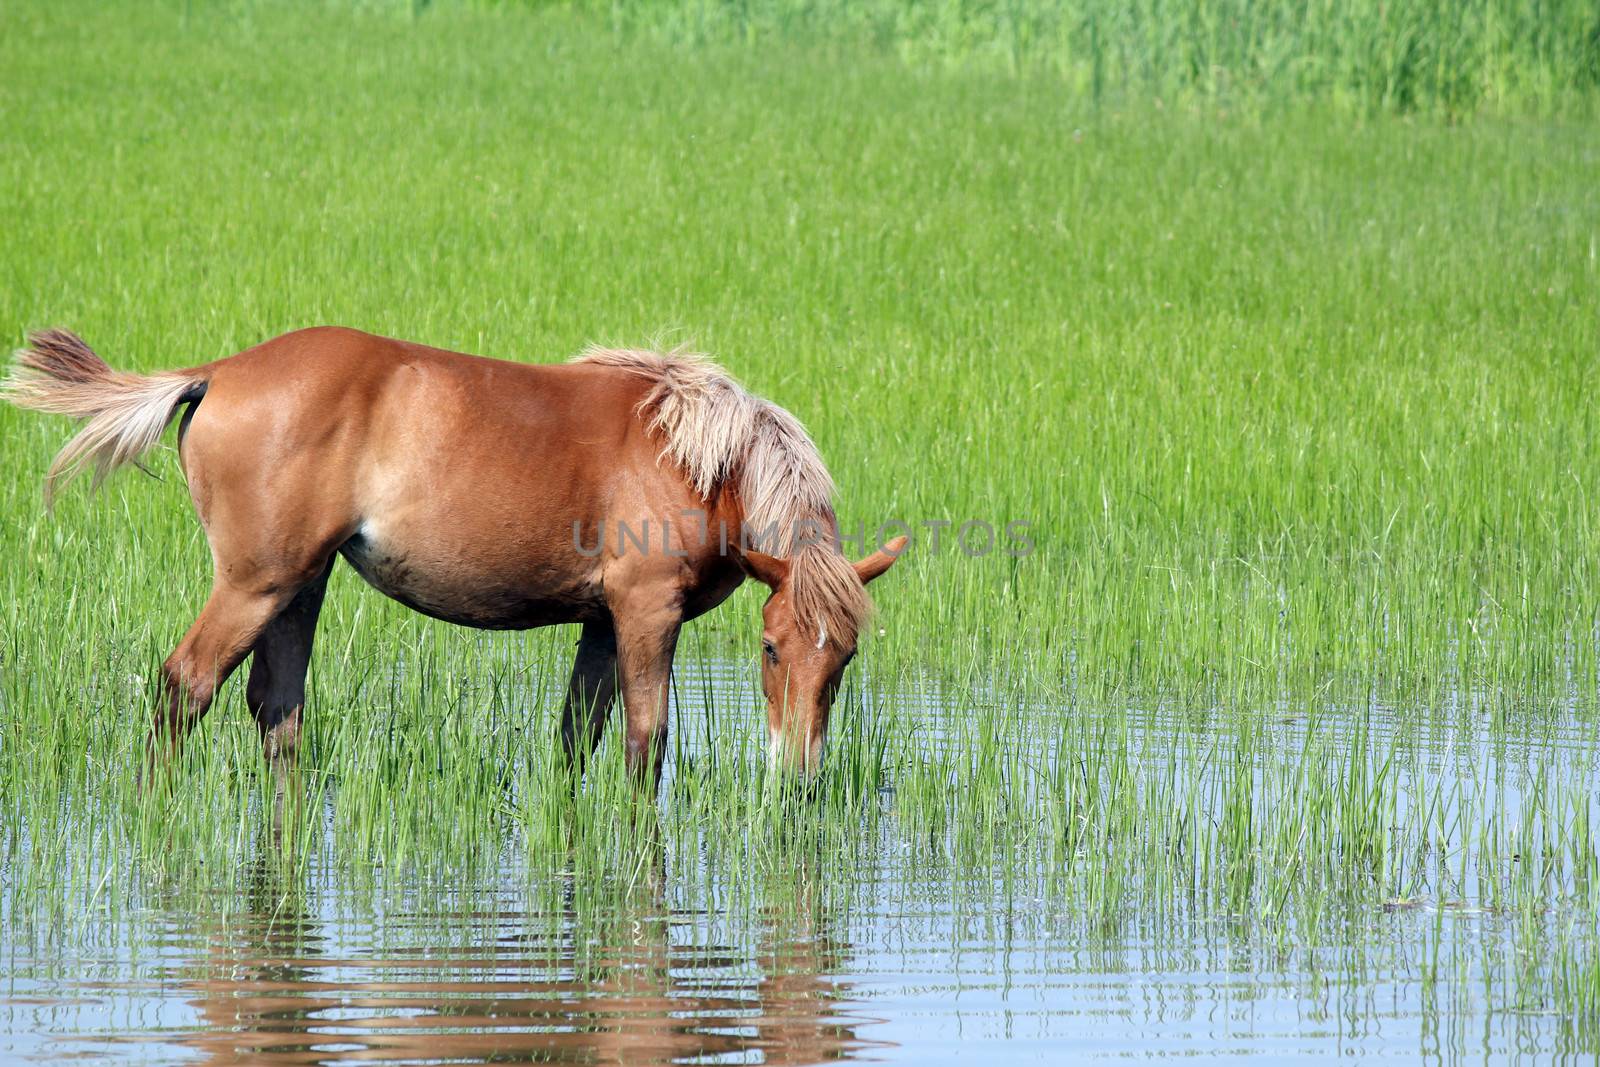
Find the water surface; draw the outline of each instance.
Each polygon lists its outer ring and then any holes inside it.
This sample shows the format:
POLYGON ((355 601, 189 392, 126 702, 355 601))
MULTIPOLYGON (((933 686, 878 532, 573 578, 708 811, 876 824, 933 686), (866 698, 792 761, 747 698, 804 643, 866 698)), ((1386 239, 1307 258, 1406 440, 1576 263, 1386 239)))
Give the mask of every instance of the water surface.
MULTIPOLYGON (((1091 894, 1039 871, 1037 857, 1008 856, 1003 834, 980 846, 908 832, 887 786, 878 809, 848 836, 848 854, 755 846, 680 827, 601 868, 536 865, 513 838, 490 861, 423 874, 375 865, 357 878, 334 832, 337 787, 321 795, 327 848, 287 857, 271 811, 251 812, 242 824, 259 828, 239 878, 200 896, 133 879, 125 905, 109 907, 91 890, 84 907, 48 908, 18 888, 28 847, 14 849, 0 893, 0 1050, 15 1061, 142 1063, 686 1063, 953 1062, 971 1056, 1043 1061, 1177 1057, 1279 1061, 1340 1056, 1402 1062, 1594 1061, 1595 1042, 1568 1010, 1530 996, 1563 946, 1592 952, 1583 916, 1493 905, 1468 868, 1384 900, 1329 900, 1264 922, 1259 904, 1235 910, 1142 883, 1137 872, 1091 894)), ((1258 785, 1304 745, 1309 721, 1324 720, 1332 737, 1411 754, 1396 764, 1395 819, 1415 797, 1440 797, 1439 825, 1492 812, 1513 823, 1522 818, 1527 783, 1565 776, 1583 786, 1593 734, 1578 718, 1546 724, 1538 740, 1494 738, 1458 709, 1446 709, 1426 726, 1382 708, 1338 711, 1260 711, 1267 741, 1252 742, 1258 785)), ((678 694, 679 760, 707 757, 699 741, 730 727, 706 721, 707 707, 748 700, 749 680, 741 668, 702 672, 695 695, 678 694)), ((1153 713, 1123 726, 1132 765, 1157 766, 1197 757, 1173 717, 1153 713)), ((925 736, 927 758, 976 742, 955 728, 925 736)), ((892 696, 919 717, 948 696, 934 689, 892 696)), ((1226 768, 1229 748, 1220 738, 1194 782, 1226 768)), ((669 812, 678 801, 670 779, 661 802, 669 812)), ((759 748, 759 722, 742 725, 759 748)))

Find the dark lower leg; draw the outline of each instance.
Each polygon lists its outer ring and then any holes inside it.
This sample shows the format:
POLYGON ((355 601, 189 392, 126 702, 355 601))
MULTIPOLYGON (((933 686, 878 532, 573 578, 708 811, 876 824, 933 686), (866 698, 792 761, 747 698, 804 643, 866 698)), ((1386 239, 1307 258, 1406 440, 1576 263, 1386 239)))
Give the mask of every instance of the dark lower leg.
POLYGON ((609 709, 615 697, 617 649, 614 631, 609 622, 583 624, 562 715, 560 738, 563 754, 569 765, 581 768, 592 755, 602 735, 609 709))
POLYGON ((298 750, 305 697, 305 680, 326 583, 326 574, 304 589, 264 628, 253 648, 252 663, 245 698, 258 727, 265 757, 280 769, 293 766, 298 750))

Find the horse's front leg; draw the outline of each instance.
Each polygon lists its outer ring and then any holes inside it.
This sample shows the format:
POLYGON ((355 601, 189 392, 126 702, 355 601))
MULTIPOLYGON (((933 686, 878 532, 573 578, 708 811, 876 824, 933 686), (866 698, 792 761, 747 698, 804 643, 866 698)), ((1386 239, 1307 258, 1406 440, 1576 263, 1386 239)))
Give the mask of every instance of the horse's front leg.
POLYGON ((655 608, 627 613, 614 612, 618 671, 624 705, 626 725, 626 762, 631 775, 654 790, 658 786, 666 750, 668 722, 668 704, 673 656, 681 625, 681 617, 676 611, 655 608))
POLYGON ((576 653, 562 717, 559 740, 568 766, 581 770, 592 756, 603 732, 608 714, 616 693, 617 669, 617 643, 613 627, 609 621, 584 623, 576 653))

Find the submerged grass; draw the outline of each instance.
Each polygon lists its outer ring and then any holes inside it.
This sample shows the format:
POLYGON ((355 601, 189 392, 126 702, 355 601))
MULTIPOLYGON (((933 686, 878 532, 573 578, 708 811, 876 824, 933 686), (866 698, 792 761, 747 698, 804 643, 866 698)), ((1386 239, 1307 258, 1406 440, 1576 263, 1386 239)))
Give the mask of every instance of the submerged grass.
POLYGON ((631 795, 612 745, 577 795, 554 766, 554 718, 572 634, 484 635, 427 622, 335 572, 313 666, 307 773, 281 799, 232 685, 163 791, 133 790, 154 670, 204 599, 210 560, 172 457, 41 512, 37 479, 67 428, 0 409, 0 896, 9 942, 65 937, 163 901, 228 910, 268 862, 276 884, 439 895, 509 867, 524 872, 531 911, 603 925, 658 897, 736 917, 851 906, 910 884, 949 883, 949 907, 980 922, 1003 900, 1096 952, 1139 934, 1170 953, 1211 923, 1315 983, 1366 980, 1305 964, 1321 946, 1379 946, 1401 923, 1422 948, 1411 972, 1448 1022, 1471 1014, 1463 982, 1481 981, 1496 1012, 1556 1012, 1569 1050, 1600 1046, 1595 760, 1600 656, 1596 429, 1588 396, 1600 334, 1600 137, 1586 118, 1480 118, 1465 125, 1368 115, 1287 94, 1271 109, 1089 99, 1051 73, 907 67, 870 53, 703 43, 692 61, 649 35, 597 33, 580 13, 435 9, 416 22, 325 8, 11 5, 0 10, 0 201, 0 318, 13 332, 58 323, 78 329, 117 367, 142 371, 214 358, 293 327, 331 321, 508 358, 557 360, 589 342, 692 339, 809 424, 841 486, 845 526, 911 523, 918 543, 877 593, 883 610, 840 711, 821 788, 803 797, 765 775, 752 682, 754 591, 693 626, 681 654, 670 775, 659 810, 631 795), (965 522, 1026 523, 1033 552, 965 554, 955 536, 965 522), (1441 933, 1452 922, 1481 925, 1479 948, 1441 933))

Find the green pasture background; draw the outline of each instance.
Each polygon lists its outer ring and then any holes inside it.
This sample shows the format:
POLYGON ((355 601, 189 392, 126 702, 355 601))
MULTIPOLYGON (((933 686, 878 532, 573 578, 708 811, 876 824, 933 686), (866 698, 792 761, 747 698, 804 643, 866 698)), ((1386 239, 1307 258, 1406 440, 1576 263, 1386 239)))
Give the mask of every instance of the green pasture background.
MULTIPOLYGON (((1016 672, 1087 693, 1216 701, 1334 694, 1432 700, 1483 692, 1591 702, 1600 668, 1595 362, 1600 353, 1600 138, 1593 117, 1600 19, 1584 4, 1376 4, 911 5, 870 3, 529 5, 8 3, 0 8, 0 321, 11 343, 48 324, 76 328, 116 367, 144 371, 214 359, 294 327, 333 322, 508 359, 559 361, 589 342, 694 344, 803 419, 836 473, 844 522, 1028 521, 1038 551, 1023 559, 919 546, 878 590, 884 636, 866 642, 867 671, 1016 672)), ((173 645, 204 599, 210 562, 169 449, 92 497, 79 489, 45 515, 37 481, 68 425, 0 410, 0 641, 7 671, 60 697, 108 642, 151 664, 173 645)), ((465 646, 475 637, 409 616, 340 572, 316 670, 378 626, 465 646)), ((754 656, 754 593, 698 625, 690 653, 754 656)))
MULTIPOLYGON (((1588 105, 1600 78, 1600 10, 1581 0, 1135 0, 600 0, 578 0, 570 6, 622 37, 645 36, 693 45, 735 42, 760 49, 795 40, 856 53, 866 46, 917 64, 1051 74, 1066 90, 1095 99, 1133 95, 1159 100, 1316 100, 1359 109, 1425 110, 1454 116, 1486 107, 1563 108, 1588 105)), ((534 0, 502 0, 506 7, 550 8, 534 0)), ((426 11, 426 0, 413 0, 412 11, 426 11)))

